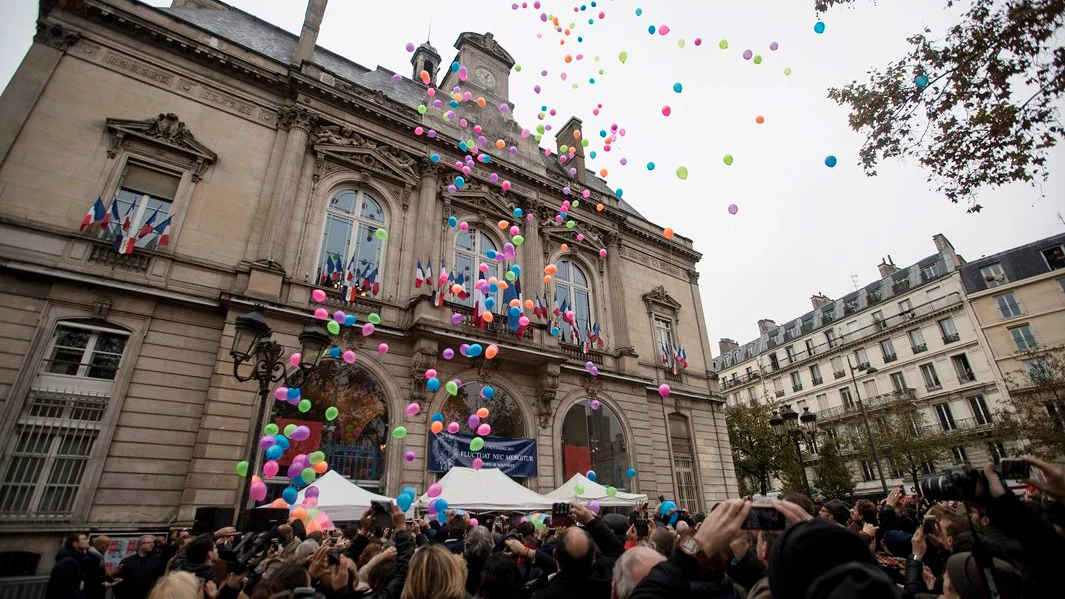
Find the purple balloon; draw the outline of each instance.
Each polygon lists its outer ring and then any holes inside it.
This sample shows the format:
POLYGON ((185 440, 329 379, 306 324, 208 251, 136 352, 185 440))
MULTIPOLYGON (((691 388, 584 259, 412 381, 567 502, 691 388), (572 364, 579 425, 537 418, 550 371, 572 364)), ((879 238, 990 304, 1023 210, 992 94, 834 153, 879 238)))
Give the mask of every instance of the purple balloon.
POLYGON ((587 505, 588 510, 595 514, 599 514, 601 508, 599 502, 595 500, 591 500, 587 505))
POLYGON ((753 52, 749 49, 744 51, 742 57, 746 60, 750 60, 753 56, 753 52))
POLYGON ((728 208, 728 212, 733 215, 737 214, 738 210, 738 206, 735 204, 730 204, 728 208))
POLYGON ((469 345, 467 344, 461 344, 459 348, 459 354, 463 356, 466 356, 467 351, 469 347, 469 345))
POLYGON ((305 494, 305 498, 315 498, 319 496, 320 492, 319 488, 315 486, 311 486, 306 489, 305 494))
POLYGON ((445 348, 442 353, 443 357, 447 360, 451 360, 454 357, 455 353, 453 349, 449 348, 445 348))
POLYGON ((461 324, 463 320, 463 315, 460 313, 454 313, 451 317, 451 322, 454 324, 461 324))
POLYGON ((295 441, 303 441, 309 438, 310 434, 310 429, 305 425, 299 425, 293 432, 290 438, 295 441))
POLYGON ((475 414, 471 414, 468 418, 467 422, 470 429, 475 430, 480 423, 480 417, 475 414))
POLYGON ((291 479, 299 476, 304 468, 298 463, 293 461, 288 468, 287 473, 287 477, 291 479))
POLYGON ((598 410, 601 406, 600 401, 594 399, 590 401, 589 406, 592 410, 598 410))
POLYGON ((264 435, 260 440, 259 445, 261 449, 266 449, 272 446, 276 443, 275 437, 271 435, 264 435))
POLYGON ((779 48, 779 44, 775 41, 770 44, 770 50, 775 51, 779 48))
POLYGON ((414 462, 416 458, 416 455, 414 451, 410 450, 409 450, 405 452, 404 457, 405 461, 409 462, 414 462))

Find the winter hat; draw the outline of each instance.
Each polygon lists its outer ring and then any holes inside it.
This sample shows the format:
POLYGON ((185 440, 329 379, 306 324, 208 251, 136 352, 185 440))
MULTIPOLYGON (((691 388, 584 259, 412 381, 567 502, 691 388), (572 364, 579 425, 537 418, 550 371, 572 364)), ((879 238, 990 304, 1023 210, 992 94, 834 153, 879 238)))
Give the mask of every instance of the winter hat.
POLYGON ((898 557, 907 557, 912 551, 912 545, 911 540, 913 535, 899 530, 890 530, 885 533, 883 537, 883 547, 892 555, 898 557))
POLYGON ((807 599, 838 599, 859 597, 863 599, 897 599, 902 596, 894 583, 879 566, 855 562, 850 562, 835 567, 824 573, 811 584, 805 595, 807 599))
MULTIPOLYGON (((971 552, 963 552, 952 555, 946 562, 945 571, 951 586, 961 599, 990 599, 990 594, 980 575, 975 558, 971 552)), ((993 558, 994 567, 998 584, 1000 597, 1007 599, 1019 598, 1023 596, 1023 579, 1018 571, 1006 561, 997 558, 993 558)))
POLYGON ((774 543, 768 565, 769 583, 774 599, 801 599, 805 597, 807 589, 822 575, 840 565, 854 562, 875 565, 873 557, 864 541, 853 531, 830 522, 815 519, 790 526, 774 543))

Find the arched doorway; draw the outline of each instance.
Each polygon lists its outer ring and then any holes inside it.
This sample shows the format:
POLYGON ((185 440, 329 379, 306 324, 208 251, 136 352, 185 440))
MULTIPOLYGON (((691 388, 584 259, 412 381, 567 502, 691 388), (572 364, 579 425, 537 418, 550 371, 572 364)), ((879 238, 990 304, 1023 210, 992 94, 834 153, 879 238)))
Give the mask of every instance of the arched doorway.
POLYGON ((595 470, 598 484, 624 489, 629 485, 625 475, 630 460, 624 430, 618 417, 606 404, 601 404, 594 410, 590 400, 584 398, 574 404, 567 412, 562 426, 561 439, 563 479, 567 480, 576 473, 585 473, 589 470, 595 470))

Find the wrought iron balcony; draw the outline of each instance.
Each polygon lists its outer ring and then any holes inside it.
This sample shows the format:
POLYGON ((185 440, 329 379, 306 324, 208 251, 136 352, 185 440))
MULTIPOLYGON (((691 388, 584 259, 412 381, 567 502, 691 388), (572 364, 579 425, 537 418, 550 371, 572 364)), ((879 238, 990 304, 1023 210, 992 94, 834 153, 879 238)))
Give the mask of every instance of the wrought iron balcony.
POLYGON ((603 366, 603 353, 596 351, 583 352, 580 346, 565 344, 560 344, 559 347, 562 354, 582 362, 590 361, 597 366, 603 366))
MULTIPOLYGON (((893 391, 862 400, 866 411, 874 411, 897 403, 915 400, 915 390, 907 388, 901 391, 893 391)), ((819 423, 842 418, 860 413, 857 403, 853 403, 821 409, 817 413, 819 423)))
POLYGON ((822 384, 823 382, 822 378, 818 377, 816 377, 812 379, 812 383, 814 386, 822 384))
POLYGON ((840 370, 842 371, 836 371, 833 373, 834 379, 838 379, 842 378, 846 375, 845 371, 840 370))
POLYGON ((802 390, 803 389, 803 385, 801 384, 797 384, 799 385, 793 385, 793 392, 798 392, 802 390))
POLYGON ((979 419, 974 417, 965 419, 955 420, 950 428, 944 429, 943 424, 939 422, 923 425, 918 429, 921 436, 928 435, 947 435, 971 432, 978 432, 992 429, 995 425, 993 421, 989 419, 979 419))
POLYGON ((897 354, 891 353, 893 354, 885 354, 883 358, 885 363, 889 363, 893 362, 897 360, 897 354))
POLYGON ((925 352, 928 348, 926 343, 916 345, 912 346, 912 350, 914 354, 925 352))
POLYGON ((948 344, 959 341, 960 336, 957 332, 952 334, 944 335, 942 338, 944 344, 948 344))

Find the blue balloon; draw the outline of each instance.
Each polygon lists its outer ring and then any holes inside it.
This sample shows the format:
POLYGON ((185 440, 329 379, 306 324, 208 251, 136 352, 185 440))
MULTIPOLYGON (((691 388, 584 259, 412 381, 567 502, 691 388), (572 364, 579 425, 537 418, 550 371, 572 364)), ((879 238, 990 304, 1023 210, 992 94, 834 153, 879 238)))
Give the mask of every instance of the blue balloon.
POLYGON ((656 30, 656 28, 654 25, 650 25, 648 28, 648 33, 650 34, 654 34, 656 30))
POLYGON ((413 502, 412 496, 406 494, 402 494, 396 498, 396 504, 400 509, 401 511, 406 512, 411 506, 413 502))
POLYGON ((643 11, 642 12, 642 8, 637 8, 635 12, 636 16, 641 16, 643 11))
POLYGON ((597 154, 596 151, 592 151, 590 154, 590 158, 595 159, 597 154))
POLYGON ((291 482, 298 488, 296 489, 301 489, 309 485, 299 476, 295 476, 291 482))
POLYGON ((443 512, 439 512, 437 518, 438 516, 438 520, 442 525, 446 523, 447 519, 447 515, 443 512))
POLYGON ((444 514, 447 510, 449 506, 448 502, 442 498, 437 498, 434 502, 436 506, 436 511, 441 514, 444 514))
POLYGON ((431 392, 436 392, 440 388, 441 384, 440 379, 434 377, 427 380, 426 384, 426 388, 431 392))
POLYGON ((450 100, 449 103, 449 107, 453 108, 457 108, 459 107, 459 103, 455 100, 450 100))
POLYGON ((297 500, 298 492, 295 487, 290 486, 284 489, 282 493, 282 498, 290 505, 294 504, 297 500))
POLYGON ((490 297, 485 299, 485 307, 489 310, 493 309, 495 305, 495 301, 494 298, 490 297))
POLYGON ((560 332, 560 331, 559 327, 552 327, 550 333, 553 336, 558 336, 560 332))
POLYGON ((465 514, 465 511, 461 509, 457 509, 456 508, 455 513, 457 516, 461 516, 465 514))
POLYGON ((674 509, 678 506, 672 501, 664 501, 659 507, 659 515, 664 517, 671 509, 674 509))
POLYGON ((586 479, 587 477, 589 481, 595 482, 597 477, 595 472, 591 470, 589 470, 586 474, 586 479))
POLYGON ((430 161, 434 163, 438 163, 441 159, 440 155, 435 153, 434 153, 430 155, 430 161))
POLYGON ((431 418, 431 422, 444 422, 445 419, 443 414, 438 412, 433 414, 431 418))
POLYGON ((481 161, 486 164, 490 163, 491 161, 491 155, 487 154, 482 154, 481 157, 481 161))
POLYGON ((626 472, 626 476, 629 478, 633 478, 636 476, 637 472, 635 469, 630 467, 631 468, 628 468, 626 472))
MULTIPOLYGON (((349 327, 355 325, 357 321, 356 316, 349 314, 345 316, 345 320, 344 325, 349 327)), ((339 356, 339 348, 336 348, 339 356)))
POLYGON ((517 218, 521 218, 523 215, 523 210, 520 208, 514 208, 512 214, 517 218))
POLYGON ((275 446, 280 446, 283 450, 289 448, 290 444, 289 440, 286 436, 282 434, 277 434, 279 435, 275 435, 275 446))
POLYGON ((332 347, 329 351, 331 357, 334 358, 339 358, 341 354, 339 347, 332 347))
POLYGON ((449 227, 453 228, 457 227, 458 223, 457 217, 451 216, 447 220, 449 227))
POLYGON ((560 212, 560 215, 563 220, 567 219, 568 215, 566 212, 560 212))
POLYGON ((456 176, 454 180, 454 182, 455 186, 460 188, 464 186, 466 182, 463 176, 456 176))
POLYGON ((682 84, 680 82, 676 82, 673 86, 673 90, 677 93, 681 93, 683 88, 682 84))
POLYGON ((825 165, 830 168, 833 168, 837 163, 837 157, 830 155, 825 158, 825 165))
POLYGON ((489 259, 495 259, 497 253, 494 249, 490 249, 486 251, 486 257, 489 259))
POLYGON ((466 356, 472 358, 481 355, 483 349, 481 345, 476 343, 470 345, 467 349, 466 356))
POLYGON ((653 162, 648 162, 647 165, 647 170, 652 171, 655 169, 655 163, 653 162))
POLYGON ((415 488, 412 486, 408 485, 403 488, 401 492, 404 494, 408 494, 412 496, 413 497, 417 495, 415 488))
POLYGON ((499 287, 497 283, 492 283, 489 285, 489 289, 491 293, 496 293, 499 291, 499 287))
POLYGON ((301 395, 301 389, 298 387, 289 387, 287 390, 287 395, 289 399, 298 399, 301 395))
POLYGON ((815 33, 820 34, 824 34, 825 30, 826 27, 824 22, 819 21, 815 24, 814 29, 815 33))
POLYGON ((280 458, 284 452, 284 448, 280 446, 275 444, 267 449, 265 453, 266 458, 270 460, 276 460, 280 458))
POLYGON ((461 66, 459 62, 458 61, 454 61, 451 65, 451 71, 454 72, 458 72, 461 66))
POLYGON ((459 149, 465 152, 468 150, 468 146, 466 142, 467 141, 460 141, 458 145, 459 149))
POLYGON ((513 306, 508 309, 509 316, 514 317, 519 317, 521 313, 521 312, 520 308, 516 306, 513 306))
POLYGON ((621 197, 622 199, 623 191, 623 190, 619 188, 615 192, 616 197, 620 199, 621 197))
POLYGON ((492 399, 495 394, 495 389, 490 386, 484 386, 482 389, 482 395, 487 399, 492 399))
POLYGON ((929 85, 929 79, 927 75, 921 74, 923 75, 918 75, 915 79, 915 85, 920 88, 923 88, 929 85))

